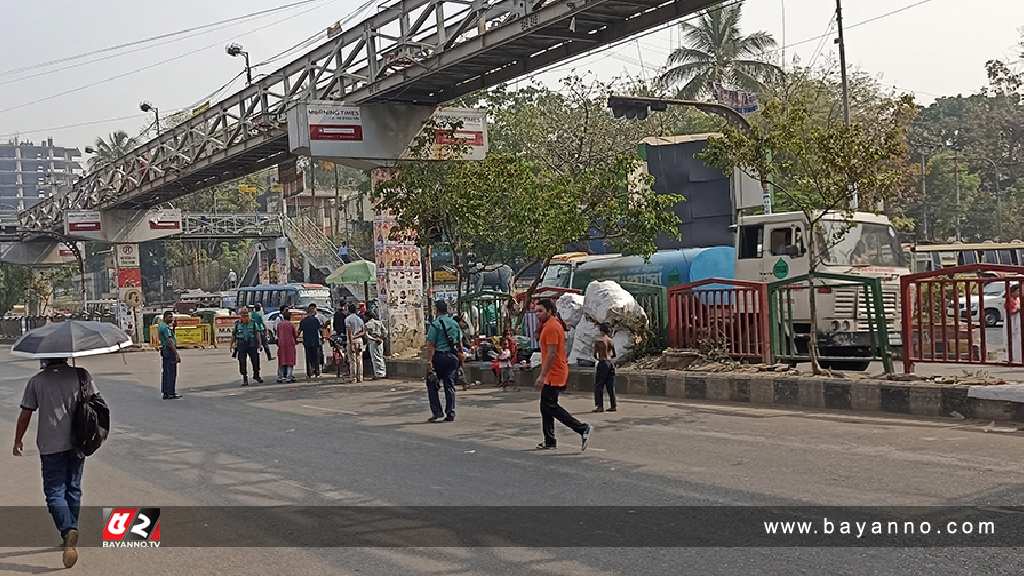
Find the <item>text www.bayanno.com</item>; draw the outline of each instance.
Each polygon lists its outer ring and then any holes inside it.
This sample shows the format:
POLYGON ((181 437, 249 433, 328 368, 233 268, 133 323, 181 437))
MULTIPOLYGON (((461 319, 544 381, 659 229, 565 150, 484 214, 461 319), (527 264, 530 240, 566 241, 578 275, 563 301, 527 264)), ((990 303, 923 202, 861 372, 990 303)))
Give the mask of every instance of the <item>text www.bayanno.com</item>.
POLYGON ((935 535, 942 536, 965 535, 995 535, 996 531, 995 521, 954 521, 934 523, 927 521, 842 521, 825 517, 818 521, 763 521, 765 533, 769 535, 827 535, 850 536, 858 539, 876 536, 922 536, 935 535))

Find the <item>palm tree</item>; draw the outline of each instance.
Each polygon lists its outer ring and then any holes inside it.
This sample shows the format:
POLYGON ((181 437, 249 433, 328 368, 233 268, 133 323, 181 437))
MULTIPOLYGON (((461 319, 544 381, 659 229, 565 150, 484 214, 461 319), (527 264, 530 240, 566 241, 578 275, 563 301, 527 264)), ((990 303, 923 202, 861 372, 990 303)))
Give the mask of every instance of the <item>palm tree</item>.
POLYGON ((98 165, 114 161, 130 152, 136 145, 135 139, 128 136, 126 132, 121 129, 110 134, 106 140, 102 137, 97 137, 94 144, 95 155, 89 161, 90 168, 94 168, 98 165))
POLYGON ((666 70, 659 78, 661 85, 668 87, 682 84, 677 93, 680 98, 692 98, 714 94, 718 88, 727 87, 755 92, 763 88, 765 82, 780 74, 780 68, 757 58, 776 46, 776 41, 768 32, 760 31, 743 37, 739 28, 742 6, 741 2, 726 7, 702 11, 697 24, 685 22, 681 26, 685 34, 686 46, 674 50, 669 56, 666 70))

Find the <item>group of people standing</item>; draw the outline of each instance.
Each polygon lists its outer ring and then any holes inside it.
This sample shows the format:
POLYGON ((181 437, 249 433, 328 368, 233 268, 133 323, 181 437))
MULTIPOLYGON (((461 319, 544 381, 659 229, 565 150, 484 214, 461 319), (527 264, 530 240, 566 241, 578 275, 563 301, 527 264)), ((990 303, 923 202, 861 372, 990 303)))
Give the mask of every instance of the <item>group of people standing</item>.
MULTIPOLYGON (((325 322, 320 319, 316 304, 309 304, 297 326, 292 320, 294 312, 283 305, 274 328, 277 348, 277 383, 291 383, 295 381, 294 371, 298 360, 297 348, 301 343, 304 353, 307 379, 320 378, 326 359, 323 349, 325 343, 346 348, 341 357, 348 358, 349 372, 353 381, 362 382, 364 378, 363 355, 368 346, 374 379, 387 377, 384 354, 385 326, 370 310, 361 310, 354 304, 348 306, 348 315, 341 309, 333 316, 333 324, 340 329, 340 338, 331 338, 331 321, 325 322)), ((237 359, 243 387, 250 384, 250 368, 253 381, 262 383, 260 351, 264 351, 268 361, 274 359, 270 346, 269 329, 260 304, 256 304, 251 311, 246 305, 238 310, 239 319, 232 326, 230 348, 232 357, 237 359)), ((177 399, 183 397, 175 391, 179 359, 174 332, 175 323, 173 312, 167 310, 162 316, 158 329, 161 363, 161 392, 164 400, 177 399)))

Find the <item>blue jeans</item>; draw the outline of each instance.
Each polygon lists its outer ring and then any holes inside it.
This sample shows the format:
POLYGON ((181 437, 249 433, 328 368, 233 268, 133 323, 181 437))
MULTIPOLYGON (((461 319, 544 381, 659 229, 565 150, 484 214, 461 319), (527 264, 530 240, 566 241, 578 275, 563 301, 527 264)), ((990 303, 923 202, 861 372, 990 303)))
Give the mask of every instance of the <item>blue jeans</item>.
POLYGON ((48 509, 62 537, 71 529, 77 529, 82 495, 81 484, 85 459, 79 455, 77 450, 73 449, 58 453, 41 455, 43 485, 43 489, 48 509))
POLYGON ((436 419, 444 416, 451 421, 455 419, 455 375, 459 365, 458 359, 455 355, 445 352, 435 352, 433 358, 433 365, 435 372, 444 388, 445 402, 445 409, 442 413, 438 387, 428 387, 428 396, 432 414, 436 419))
POLYGON ((161 351, 162 360, 161 391, 163 396, 170 396, 175 394, 177 371, 178 364, 174 355, 161 351))

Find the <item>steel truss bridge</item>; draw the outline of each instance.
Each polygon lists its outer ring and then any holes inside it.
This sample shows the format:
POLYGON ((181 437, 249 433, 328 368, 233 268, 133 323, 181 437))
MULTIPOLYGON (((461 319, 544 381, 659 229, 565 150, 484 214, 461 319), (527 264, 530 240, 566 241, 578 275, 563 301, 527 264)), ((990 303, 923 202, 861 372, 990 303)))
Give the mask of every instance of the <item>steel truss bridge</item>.
POLYGON ((399 102, 433 106, 515 78, 711 6, 716 0, 402 0, 390 5, 267 76, 89 174, 70 189, 19 213, 20 228, 31 231, 59 231, 65 209, 148 208, 289 159, 285 113, 299 101, 328 98, 352 104, 399 102))
MULTIPOLYGON (((284 236, 286 232, 281 215, 263 212, 249 213, 203 213, 185 212, 182 216, 182 229, 181 234, 166 239, 210 240, 253 239, 272 239, 284 236)), ((34 232, 23 228, 0 217, 0 243, 7 243, 24 241, 32 238, 34 232)))

